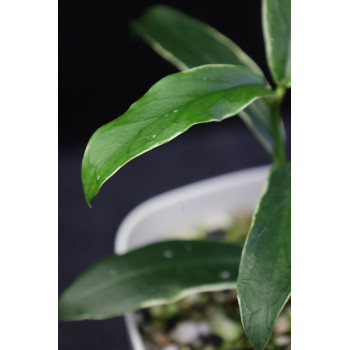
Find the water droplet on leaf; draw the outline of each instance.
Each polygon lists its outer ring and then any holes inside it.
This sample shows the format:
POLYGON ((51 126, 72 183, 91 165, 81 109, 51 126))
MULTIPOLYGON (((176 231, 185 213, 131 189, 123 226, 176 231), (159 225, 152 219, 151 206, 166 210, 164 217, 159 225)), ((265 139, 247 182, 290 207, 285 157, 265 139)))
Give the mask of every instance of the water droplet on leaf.
POLYGON ((229 271, 225 270, 224 272, 223 270, 220 274, 220 276, 222 279, 226 279, 230 278, 231 275, 229 271))
POLYGON ((165 250, 163 253, 163 255, 164 257, 169 259, 173 257, 173 252, 170 250, 165 250))

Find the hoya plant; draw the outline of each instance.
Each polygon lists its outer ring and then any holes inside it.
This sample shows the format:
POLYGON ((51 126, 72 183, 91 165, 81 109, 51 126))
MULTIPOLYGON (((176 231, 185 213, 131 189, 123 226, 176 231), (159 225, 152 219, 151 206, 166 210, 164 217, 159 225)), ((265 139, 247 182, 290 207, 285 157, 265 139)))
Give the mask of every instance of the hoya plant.
POLYGON ((123 166, 134 158, 175 138, 196 124, 222 120, 237 115, 243 120, 271 156, 273 164, 263 193, 257 206, 249 232, 243 247, 237 244, 202 241, 164 241, 139 248, 122 255, 112 255, 99 262, 81 275, 61 296, 59 302, 59 320, 101 319, 113 317, 145 307, 173 302, 190 293, 231 288, 237 289, 242 325, 247 336, 255 350, 264 349, 272 333, 276 320, 291 294, 291 169, 285 153, 284 131, 280 113, 280 106, 286 91, 291 86, 290 35, 290 0, 262 0, 262 21, 267 60, 273 82, 268 82, 264 74, 257 64, 233 42, 213 28, 174 9, 163 6, 154 6, 145 11, 141 17, 132 23, 133 30, 147 42, 158 53, 182 71, 165 77, 154 85, 122 115, 98 129, 89 140, 82 163, 82 182, 87 205, 97 195, 102 185, 123 166), (171 252, 172 259, 167 259, 163 252, 171 252), (224 279, 221 271, 227 272, 224 279))

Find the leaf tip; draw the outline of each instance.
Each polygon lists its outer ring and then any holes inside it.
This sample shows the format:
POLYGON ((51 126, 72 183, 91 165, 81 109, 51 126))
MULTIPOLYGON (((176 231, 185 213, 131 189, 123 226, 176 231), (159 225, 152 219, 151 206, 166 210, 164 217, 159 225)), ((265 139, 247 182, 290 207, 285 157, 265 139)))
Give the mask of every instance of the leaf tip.
POLYGON ((92 208, 91 201, 92 200, 85 197, 86 202, 89 208, 92 208))
POLYGON ((83 187, 84 197, 87 204, 89 208, 92 208, 91 201, 95 196, 95 194, 92 194, 91 188, 87 186, 86 185, 84 181, 82 181, 83 187))
POLYGON ((83 190, 85 200, 88 206, 91 208, 91 201, 98 193, 101 186, 97 183, 94 168, 91 167, 88 162, 85 161, 86 159, 84 155, 81 172, 81 179, 83 190))
POLYGON ((64 301, 62 299, 62 295, 59 299, 58 304, 58 321, 69 321, 70 319, 68 315, 67 317, 66 309, 64 305, 64 301))

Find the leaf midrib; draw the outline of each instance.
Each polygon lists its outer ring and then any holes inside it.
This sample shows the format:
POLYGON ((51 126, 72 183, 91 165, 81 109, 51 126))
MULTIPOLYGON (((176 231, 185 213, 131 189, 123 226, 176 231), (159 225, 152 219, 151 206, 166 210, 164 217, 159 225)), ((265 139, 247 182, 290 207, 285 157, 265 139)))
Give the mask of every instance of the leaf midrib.
MULTIPOLYGON (((87 299, 92 297, 100 291, 105 291, 109 289, 114 288, 119 284, 125 283, 126 281, 130 281, 141 276, 147 276, 147 275, 160 273, 160 272, 169 270, 171 271, 179 267, 183 268, 210 264, 211 263, 216 265, 214 266, 239 264, 240 257, 236 258, 231 255, 228 257, 219 258, 216 256, 212 259, 198 259, 179 264, 178 262, 169 262, 165 265, 159 265, 159 261, 157 261, 155 267, 149 267, 149 266, 139 269, 135 272, 128 273, 118 279, 118 276, 111 276, 111 278, 98 286, 94 289, 87 286, 88 290, 84 293, 79 293, 79 300, 87 299)), ((131 285, 130 283, 127 284, 131 285)))

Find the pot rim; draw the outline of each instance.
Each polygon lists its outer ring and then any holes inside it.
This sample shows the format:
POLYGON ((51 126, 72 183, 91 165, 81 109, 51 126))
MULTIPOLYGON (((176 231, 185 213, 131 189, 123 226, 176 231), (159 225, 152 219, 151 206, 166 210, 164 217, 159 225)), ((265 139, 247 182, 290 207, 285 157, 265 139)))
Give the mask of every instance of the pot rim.
MULTIPOLYGON (((114 250, 116 254, 125 254, 129 249, 131 240, 130 238, 136 225, 145 218, 151 214, 156 212, 162 208, 172 204, 180 200, 184 202, 199 196, 206 196, 227 188, 238 187, 252 183, 264 183, 271 165, 260 166, 236 171, 202 180, 176 188, 150 198, 135 207, 123 220, 117 230, 114 245, 114 250)), ((125 320, 131 343, 134 350, 146 350, 135 321, 133 312, 125 315, 125 320)))

